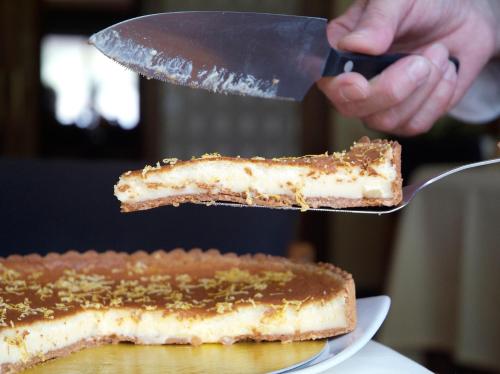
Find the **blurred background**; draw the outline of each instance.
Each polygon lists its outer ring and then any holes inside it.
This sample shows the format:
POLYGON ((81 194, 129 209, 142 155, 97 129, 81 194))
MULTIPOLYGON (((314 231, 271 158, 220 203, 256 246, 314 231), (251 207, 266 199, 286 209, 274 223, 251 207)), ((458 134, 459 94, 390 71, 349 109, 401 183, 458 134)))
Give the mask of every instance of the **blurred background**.
MULTIPOLYGON (((490 373, 500 370, 500 323, 497 316, 500 299, 497 270, 500 263, 498 227, 500 204, 498 193, 500 169, 491 167, 450 178, 425 192, 404 213, 373 217, 354 215, 274 211, 196 206, 168 207, 139 213, 121 214, 112 190, 121 172, 169 157, 188 158, 212 151, 230 155, 274 157, 318 153, 343 149, 362 136, 387 137, 366 129, 360 122, 340 117, 315 87, 301 103, 216 95, 144 79, 107 59, 86 42, 91 34, 125 19, 149 13, 188 10, 229 10, 280 13, 333 18, 351 3, 346 0, 160 0, 0 0, 0 254, 96 249, 132 250, 183 247, 218 248, 225 252, 265 252, 305 260, 331 261, 354 274, 359 297, 387 293, 394 299, 391 315, 379 339, 428 365, 433 371, 490 373), (481 311, 467 309, 471 302, 482 303, 481 311), (433 326, 428 332, 420 326, 433 326)), ((496 141, 500 138, 499 122, 475 127, 445 117, 429 134, 409 139, 396 139, 403 145, 403 178, 408 182, 455 165, 494 157, 496 141)))

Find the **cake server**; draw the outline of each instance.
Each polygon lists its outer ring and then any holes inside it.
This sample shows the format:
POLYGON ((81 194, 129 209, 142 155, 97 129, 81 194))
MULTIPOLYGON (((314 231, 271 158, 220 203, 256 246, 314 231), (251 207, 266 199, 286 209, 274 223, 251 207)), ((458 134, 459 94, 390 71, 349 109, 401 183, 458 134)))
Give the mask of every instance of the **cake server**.
MULTIPOLYGON (((146 77, 220 93, 295 100, 300 101, 315 82, 324 76, 333 76, 350 71, 357 72, 369 79, 380 73, 388 66, 407 54, 372 56, 342 52, 331 48, 326 36, 327 19, 271 14, 227 12, 175 12, 149 15, 127 20, 107 28, 91 36, 90 42, 107 56, 126 67, 146 77)), ((453 59, 457 67, 458 61, 453 59)))
MULTIPOLYGON (((416 194, 428 186, 450 175, 472 168, 500 163, 500 157, 492 159, 464 165, 454 168, 427 179, 419 181, 413 184, 409 185, 403 187, 403 193, 402 200, 398 205, 389 207, 348 208, 343 208, 339 209, 333 208, 309 208, 308 211, 335 212, 351 213, 372 214, 380 215, 384 214, 397 212, 405 207, 412 201, 416 194)), ((253 207, 292 210, 301 210, 301 207, 297 206, 270 207, 266 206, 240 204, 236 203, 217 202, 213 205, 220 206, 243 207, 253 207)))

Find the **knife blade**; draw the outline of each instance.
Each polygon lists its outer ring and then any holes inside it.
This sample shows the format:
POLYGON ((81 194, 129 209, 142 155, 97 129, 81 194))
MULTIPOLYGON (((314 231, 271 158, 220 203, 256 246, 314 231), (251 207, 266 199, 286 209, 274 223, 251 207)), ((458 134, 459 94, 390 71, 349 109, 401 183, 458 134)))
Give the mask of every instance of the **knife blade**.
POLYGON ((134 18, 109 27, 91 36, 89 42, 107 56, 124 66, 146 77, 191 87, 204 89, 219 93, 244 95, 267 98, 286 99, 300 101, 315 82, 323 76, 334 76, 347 71, 359 72, 369 79, 378 74, 391 64, 407 54, 372 56, 343 52, 331 48, 326 37, 327 20, 322 18, 256 13, 226 12, 194 12, 161 13, 134 18))

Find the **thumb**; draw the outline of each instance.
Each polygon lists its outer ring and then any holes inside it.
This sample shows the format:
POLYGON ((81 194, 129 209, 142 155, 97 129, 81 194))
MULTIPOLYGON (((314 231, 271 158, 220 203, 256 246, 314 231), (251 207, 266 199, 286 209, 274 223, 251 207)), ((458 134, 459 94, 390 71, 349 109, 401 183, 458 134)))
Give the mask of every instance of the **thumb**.
POLYGON ((361 15, 357 24, 351 32, 341 38, 338 43, 338 48, 349 51, 374 55, 382 54, 388 51, 394 39, 397 30, 400 23, 404 17, 411 3, 410 1, 378 0, 369 0, 366 5, 361 15))

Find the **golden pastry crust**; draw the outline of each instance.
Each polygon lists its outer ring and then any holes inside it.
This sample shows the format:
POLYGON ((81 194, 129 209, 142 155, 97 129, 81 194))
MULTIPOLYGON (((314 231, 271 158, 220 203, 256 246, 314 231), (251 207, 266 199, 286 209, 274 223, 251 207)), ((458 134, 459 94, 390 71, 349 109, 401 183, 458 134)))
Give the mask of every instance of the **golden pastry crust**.
MULTIPOLYGON (((362 199, 330 198, 304 198, 308 208, 313 208, 328 207, 338 209, 353 207, 393 206, 398 204, 401 200, 400 196, 392 199, 366 198, 362 199)), ((173 197, 163 198, 134 203, 123 203, 121 206, 121 212, 130 212, 149 209, 167 205, 179 205, 183 203, 213 204, 215 196, 206 194, 198 194, 196 195, 181 195, 173 197)), ((275 207, 285 207, 297 204, 296 199, 285 195, 276 195, 264 198, 253 194, 252 199, 252 205, 275 207)), ((245 193, 237 194, 222 191, 217 195, 218 200, 231 203, 248 204, 248 198, 245 193)))

